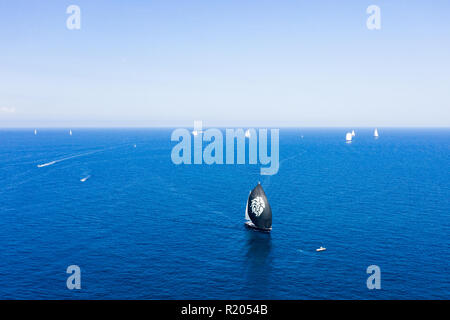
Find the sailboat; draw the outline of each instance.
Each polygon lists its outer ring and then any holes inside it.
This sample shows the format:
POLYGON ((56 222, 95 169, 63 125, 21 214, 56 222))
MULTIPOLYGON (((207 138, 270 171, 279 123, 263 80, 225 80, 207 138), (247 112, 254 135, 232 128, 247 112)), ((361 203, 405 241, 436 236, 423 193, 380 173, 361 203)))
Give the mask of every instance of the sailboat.
POLYGON ((355 131, 353 129, 352 131, 352 135, 354 138, 355 134, 355 131))
POLYGON ((248 138, 250 138, 251 135, 249 130, 247 129, 245 133, 245 137, 248 138))
POLYGON ((259 181, 258 184, 250 193, 247 201, 245 215, 246 220, 245 225, 250 228, 262 231, 269 232, 272 230, 272 211, 269 203, 265 193, 259 181))
POLYGON ((379 136, 377 128, 375 128, 374 133, 374 137, 376 138, 380 137, 379 136))
POLYGON ((352 141, 352 134, 351 132, 347 132, 346 135, 346 142, 349 143, 352 141))
POLYGON ((37 135, 37 130, 35 129, 34 131, 34 135, 37 135))
POLYGON ((201 133, 203 133, 203 130, 193 130, 192 133, 195 137, 196 136, 201 133))
POLYGON ((70 129, 69 134, 71 137, 72 135, 72 131, 70 129))

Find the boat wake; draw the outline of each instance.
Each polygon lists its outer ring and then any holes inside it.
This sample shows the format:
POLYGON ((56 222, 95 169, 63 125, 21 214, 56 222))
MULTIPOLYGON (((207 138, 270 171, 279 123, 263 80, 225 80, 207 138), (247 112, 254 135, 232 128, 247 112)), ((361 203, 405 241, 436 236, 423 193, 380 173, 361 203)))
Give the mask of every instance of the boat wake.
POLYGON ((52 161, 47 163, 37 165, 38 168, 52 165, 56 163, 56 161, 52 161))
POLYGON ((112 149, 114 148, 114 147, 112 148, 106 148, 87 152, 59 159, 49 162, 42 164, 38 164, 37 167, 39 168, 48 166, 64 161, 71 159, 89 155, 112 149))

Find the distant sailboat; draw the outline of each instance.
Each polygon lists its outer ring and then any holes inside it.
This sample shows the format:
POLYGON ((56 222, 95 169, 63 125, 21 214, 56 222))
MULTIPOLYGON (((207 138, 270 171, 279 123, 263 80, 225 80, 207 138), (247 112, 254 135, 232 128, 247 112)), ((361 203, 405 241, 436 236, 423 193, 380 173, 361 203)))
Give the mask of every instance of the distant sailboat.
POLYGON ((379 134, 377 128, 375 128, 374 133, 374 137, 377 138, 379 137, 379 134))
POLYGON ((72 130, 70 130, 69 133, 70 136, 72 136, 72 130))
POLYGON ((203 133, 203 130, 196 130, 192 131, 192 133, 195 137, 196 136, 201 133, 203 133))
POLYGON ((267 231, 267 232, 272 230, 272 213, 271 208, 265 193, 259 182, 258 184, 250 193, 247 201, 245 215, 246 220, 245 225, 250 228, 256 229, 262 231, 267 231))
POLYGON ((355 134, 355 131, 353 129, 352 131, 352 135, 354 138, 355 134))
POLYGON ((247 129, 245 133, 245 137, 248 138, 250 138, 251 135, 249 130, 247 129))
POLYGON ((348 132, 346 135, 346 142, 349 143, 352 141, 352 133, 348 132))
POLYGON ((34 131, 34 135, 37 135, 37 130, 35 129, 34 131))

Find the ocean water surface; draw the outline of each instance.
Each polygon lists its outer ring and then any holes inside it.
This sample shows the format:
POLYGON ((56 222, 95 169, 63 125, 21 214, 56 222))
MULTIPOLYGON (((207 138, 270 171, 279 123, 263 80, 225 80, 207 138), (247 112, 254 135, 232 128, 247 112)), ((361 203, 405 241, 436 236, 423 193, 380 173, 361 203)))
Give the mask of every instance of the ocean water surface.
POLYGON ((450 299, 450 278, 448 274, 450 253, 450 129, 379 129, 380 137, 374 140, 372 129, 357 129, 353 143, 345 143, 346 129, 293 129, 280 129, 280 168, 277 175, 260 176, 260 165, 173 165, 170 156, 175 143, 170 141, 171 129, 74 129, 71 137, 67 130, 41 129, 35 137, 32 129, 0 129, 0 299, 450 299), (269 234, 247 230, 243 225, 247 194, 258 182, 262 184, 273 210, 273 231, 269 234), (66 267, 75 264, 81 267, 81 290, 68 290, 66 267), (381 290, 368 290, 366 268, 375 264, 381 268, 381 290), (321 246, 328 248, 323 253, 314 250, 321 246))

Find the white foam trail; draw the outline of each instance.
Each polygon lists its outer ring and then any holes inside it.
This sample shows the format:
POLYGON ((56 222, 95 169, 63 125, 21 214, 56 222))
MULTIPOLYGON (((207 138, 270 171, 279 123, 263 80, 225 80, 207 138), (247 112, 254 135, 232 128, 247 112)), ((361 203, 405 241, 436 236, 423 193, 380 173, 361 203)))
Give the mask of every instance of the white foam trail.
POLYGON ((47 163, 37 165, 38 168, 47 166, 51 165, 67 160, 71 159, 88 155, 104 151, 113 148, 108 148, 104 149, 96 150, 84 153, 71 156, 60 159, 55 160, 47 163))
POLYGON ((56 163, 56 161, 52 161, 47 163, 37 165, 38 168, 47 166, 52 165, 56 163))
POLYGON ((71 159, 84 156, 101 152, 105 151, 120 148, 126 146, 130 144, 123 144, 121 145, 115 146, 101 149, 87 152, 71 156, 60 159, 55 160, 47 163, 37 165, 38 168, 47 166, 55 164, 59 162, 60 162, 71 159))

